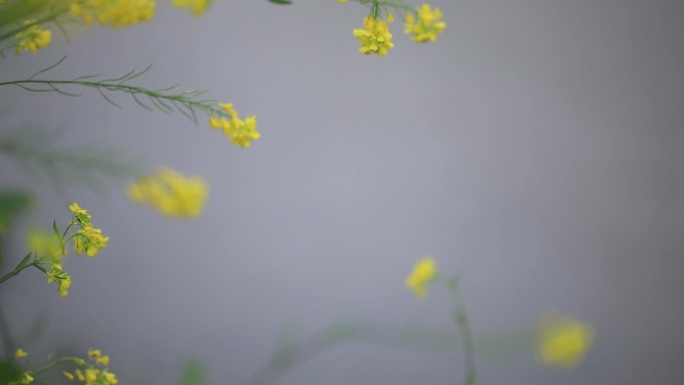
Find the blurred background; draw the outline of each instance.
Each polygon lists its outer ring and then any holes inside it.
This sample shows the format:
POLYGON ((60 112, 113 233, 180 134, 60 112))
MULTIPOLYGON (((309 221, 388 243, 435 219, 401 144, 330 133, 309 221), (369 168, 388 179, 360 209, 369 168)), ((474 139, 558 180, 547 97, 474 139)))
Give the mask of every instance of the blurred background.
MULTIPOLYGON (((581 366, 571 371, 560 371, 537 364, 531 351, 500 359, 478 356, 479 384, 679 384, 684 373, 684 303, 684 202, 684 45, 684 2, 672 0, 433 1, 443 11, 448 27, 435 44, 417 45, 402 33, 401 23, 391 24, 395 45, 386 57, 362 56, 351 30, 359 28, 368 10, 358 4, 300 0, 290 7, 254 1, 217 1, 205 16, 197 19, 162 2, 151 23, 120 30, 89 29, 64 37, 55 31, 53 45, 37 53, 2 59, 1 81, 24 78, 68 54, 66 62, 44 77, 67 78, 94 73, 112 77, 155 64, 137 83, 156 89, 180 83, 180 89, 208 89, 210 97, 233 103, 242 115, 256 114, 262 137, 248 149, 236 148, 203 118, 197 126, 178 115, 146 112, 124 94, 111 95, 124 109, 113 108, 93 90, 83 90, 81 99, 4 87, 0 92, 4 128, 24 124, 46 127, 65 126, 64 145, 97 142, 144 160, 147 167, 169 166, 184 173, 204 176, 211 188, 204 215, 193 221, 172 221, 128 200, 122 184, 113 184, 104 197, 74 186, 61 198, 47 184, 30 178, 4 155, 0 164, 0 187, 27 187, 36 192, 40 200, 32 215, 23 218, 19 229, 69 221, 68 203, 79 201, 111 241, 96 258, 69 256, 64 267, 74 278, 69 296, 61 298, 38 271, 30 270, 2 285, 0 304, 13 334, 23 335, 37 316, 47 320, 41 339, 24 348, 37 356, 68 347, 77 353, 96 346, 112 357, 110 367, 122 384, 175 384, 184 361, 197 357, 207 368, 210 384, 239 384, 267 360, 283 325, 292 325, 302 336, 344 319, 396 325, 451 327, 451 302, 445 289, 435 287, 421 303, 402 283, 416 259, 433 255, 443 273, 463 272, 462 290, 475 334, 530 328, 547 309, 572 315, 595 326, 596 340, 581 366)), ((351 343, 320 356, 285 375, 280 384, 452 384, 461 382, 463 355, 458 351, 401 350, 351 343)), ((4 248, 10 266, 26 253, 22 230, 4 248)))

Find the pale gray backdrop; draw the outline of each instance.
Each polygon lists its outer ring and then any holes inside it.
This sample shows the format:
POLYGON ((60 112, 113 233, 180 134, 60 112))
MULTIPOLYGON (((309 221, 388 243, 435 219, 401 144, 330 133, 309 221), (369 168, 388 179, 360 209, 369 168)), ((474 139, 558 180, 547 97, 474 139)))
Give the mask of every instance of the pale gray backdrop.
MULTIPOLYGON (((125 109, 113 108, 92 91, 80 99, 2 88, 3 126, 23 122, 70 127, 64 143, 102 142, 147 159, 149 167, 164 165, 205 177, 212 187, 205 215, 194 221, 169 221, 128 201, 120 187, 113 187, 104 199, 77 187, 68 196, 92 212, 95 222, 112 240, 96 259, 70 257, 65 266, 75 279, 69 296, 61 299, 36 270, 1 287, 2 306, 14 331, 20 335, 35 316, 45 314, 50 320, 44 339, 26 348, 45 353, 65 347, 99 347, 109 354, 121 384, 175 384, 181 362, 196 356, 209 366, 211 384, 238 384, 267 358, 282 324, 296 324, 304 334, 339 320, 365 320, 400 325, 449 326, 450 305, 444 290, 433 290, 425 301, 418 303, 402 282, 416 259, 431 254, 445 273, 464 269, 464 294, 476 333, 530 327, 541 313, 552 308, 594 324, 597 340, 580 368, 564 372, 541 367, 525 354, 504 361, 479 358, 480 384, 680 384, 684 371, 683 237, 684 102, 684 3, 677 0, 598 0, 436 1, 449 25, 436 44, 416 45, 394 24, 395 46, 385 58, 360 55, 353 32, 367 12, 359 4, 300 0, 287 8, 256 0, 218 1, 206 16, 197 20, 164 4, 149 25, 115 31, 94 29, 72 35, 67 43, 56 33, 54 45, 36 55, 11 56, 0 61, 2 81, 24 77, 68 54, 67 62, 50 76, 62 78, 97 72, 114 76, 155 63, 139 83, 156 89, 179 82, 182 89, 208 89, 211 97, 233 102, 242 114, 256 114, 263 137, 249 149, 235 148, 204 120, 196 127, 179 115, 149 114, 123 95, 112 95, 125 109)), ((350 345, 315 359, 286 376, 281 384, 453 384, 462 381, 462 356, 457 352, 425 352, 350 345)), ((40 206, 21 226, 68 220, 68 206, 44 183, 39 185, 40 206)), ((37 186, 3 156, 1 186, 37 186)), ((18 239, 7 246, 15 261, 24 247, 18 239)))

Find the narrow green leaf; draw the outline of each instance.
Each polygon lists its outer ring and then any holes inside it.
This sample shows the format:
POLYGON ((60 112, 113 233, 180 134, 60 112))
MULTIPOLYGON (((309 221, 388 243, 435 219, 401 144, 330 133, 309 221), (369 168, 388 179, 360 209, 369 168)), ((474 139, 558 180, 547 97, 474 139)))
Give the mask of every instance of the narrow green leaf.
POLYGON ((269 1, 276 4, 284 5, 288 5, 292 4, 292 1, 288 0, 267 0, 269 1))
POLYGON ((53 231, 55 235, 58 240, 62 240, 62 237, 57 225, 56 226, 56 221, 53 220, 53 231))
POLYGON ((15 269, 15 270, 19 270, 23 268, 27 265, 28 265, 32 254, 32 252, 29 252, 21 261, 17 266, 15 269))

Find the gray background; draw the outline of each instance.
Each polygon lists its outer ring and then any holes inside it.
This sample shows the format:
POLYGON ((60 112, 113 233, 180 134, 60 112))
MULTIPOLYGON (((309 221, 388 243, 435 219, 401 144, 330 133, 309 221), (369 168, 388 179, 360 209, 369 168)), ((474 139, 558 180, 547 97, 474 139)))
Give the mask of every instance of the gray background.
MULTIPOLYGON (((203 19, 162 6, 151 24, 117 31, 94 29, 61 38, 41 53, 2 59, 2 80, 24 77, 68 54, 70 58, 51 76, 65 78, 96 72, 114 76, 155 63, 139 84, 158 88, 180 82, 183 88, 209 89, 211 97, 233 102, 242 114, 256 114, 263 137, 247 150, 234 147, 219 132, 211 132, 205 119, 196 127, 180 116, 146 112, 122 95, 113 95, 125 108, 118 111, 89 90, 80 100, 4 87, 0 99, 11 111, 2 118, 5 126, 26 121, 50 126, 62 123, 71 128, 63 143, 101 142, 147 158, 150 166, 164 165, 205 177, 212 187, 204 216, 194 221, 171 221, 128 201, 119 186, 104 199, 77 187, 68 196, 90 210, 96 223, 112 240, 97 258, 70 257, 65 266, 75 279, 69 296, 61 299, 36 270, 2 285, 0 300, 15 333, 41 312, 51 319, 44 338, 30 349, 47 352, 67 346, 99 347, 112 357, 111 367, 123 384, 173 384, 182 361, 196 356, 209 366, 212 384, 238 384, 266 359, 282 325, 296 323, 304 334, 340 320, 365 320, 397 325, 450 326, 450 302, 444 290, 434 289, 419 303, 402 283, 416 259, 432 254, 443 272, 464 271, 464 294, 475 332, 527 328, 546 310, 555 309, 593 323, 597 339, 583 365, 571 372, 540 367, 529 352, 509 359, 479 359, 480 384, 679 384, 684 373, 683 239, 684 57, 684 2, 671 0, 434 1, 444 12, 448 27, 436 44, 418 45, 402 34, 399 23, 392 26, 396 45, 386 57, 365 57, 351 33, 367 12, 359 4, 301 0, 288 8, 252 0, 217 3, 203 19)), ((427 352, 349 345, 319 357, 285 376, 281 384, 452 384, 462 379, 462 356, 457 352, 427 352)), ((44 225, 69 218, 67 207, 44 183, 36 185, 3 156, 1 186, 38 186, 42 204, 22 225, 44 225)), ((23 245, 18 240, 7 246, 18 255, 23 245)))

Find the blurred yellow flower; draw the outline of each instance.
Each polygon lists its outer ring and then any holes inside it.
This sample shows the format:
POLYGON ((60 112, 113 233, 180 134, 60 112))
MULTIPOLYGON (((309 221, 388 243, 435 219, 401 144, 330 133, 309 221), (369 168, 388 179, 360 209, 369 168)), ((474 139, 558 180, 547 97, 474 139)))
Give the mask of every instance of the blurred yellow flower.
POLYGON ((538 329, 538 360, 543 363, 552 366, 564 368, 571 368, 577 366, 581 361, 586 352, 593 342, 594 337, 594 333, 591 327, 584 323, 570 317, 561 316, 554 313, 550 313, 541 317, 538 329))
POLYGON ((353 33, 358 39, 361 46, 358 50, 367 55, 375 53, 379 56, 383 56, 387 54, 389 48, 391 48, 395 45, 391 42, 392 35, 389 31, 389 27, 385 21, 378 19, 374 19, 370 16, 363 19, 364 24, 362 29, 354 29, 353 33))
POLYGON ((230 119, 222 118, 214 115, 210 116, 210 127, 213 129, 221 128, 223 133, 228 136, 229 139, 232 144, 242 147, 251 147, 251 141, 259 139, 261 135, 257 130, 255 116, 249 116, 244 120, 240 119, 239 114, 233 107, 233 103, 222 103, 218 105, 224 109, 227 115, 230 116, 230 119))
POLYGON ((427 291, 427 286, 433 281, 437 274, 437 268, 434 259, 431 257, 424 257, 415 264, 411 273, 405 280, 405 285, 414 292, 417 298, 421 300, 425 298, 427 291))
MULTIPOLYGON (((17 55, 24 51, 29 51, 35 53, 39 49, 47 47, 51 41, 51 31, 43 29, 38 25, 34 25, 15 35, 17 44, 15 48, 15 52, 17 55)), ((33 21, 27 21, 27 23, 31 23, 33 21)))
POLYGON ((416 8, 417 18, 411 12, 407 12, 405 22, 405 28, 404 33, 413 35, 413 41, 421 43, 426 42, 433 42, 437 40, 437 35, 443 33, 446 26, 445 22, 441 21, 443 14, 437 7, 433 11, 428 4, 423 4, 421 8, 416 8))
POLYGON ((87 25, 91 25, 96 22, 103 26, 110 26, 115 28, 119 28, 137 24, 151 20, 154 15, 155 7, 155 0, 72 0, 70 6, 70 10, 71 14, 81 19, 87 25))
POLYGON ((187 177, 169 168, 161 168, 155 174, 139 178, 136 182, 128 186, 127 193, 130 199, 137 203, 151 205, 159 212, 165 216, 179 218, 190 218, 199 216, 203 210, 208 193, 208 186, 202 178, 194 176, 187 177))
POLYGON ((42 261, 47 261, 51 263, 60 263, 61 257, 66 254, 66 250, 59 239, 55 235, 54 233, 43 231, 39 229, 33 229, 28 232, 26 241, 28 249, 35 252, 38 258, 42 261))
POLYGON ((23 349, 19 348, 15 353, 15 355, 14 355, 16 359, 22 358, 27 356, 28 355, 23 349))
POLYGON ((192 11, 193 15, 198 16, 203 15, 206 11, 206 10, 212 2, 212 0, 173 0, 172 3, 173 6, 179 8, 188 8, 192 11))

